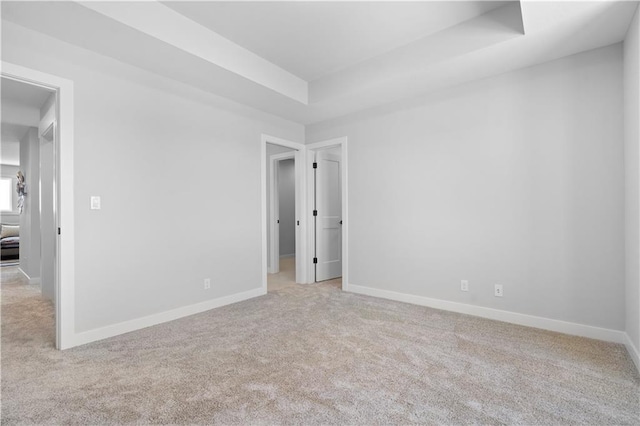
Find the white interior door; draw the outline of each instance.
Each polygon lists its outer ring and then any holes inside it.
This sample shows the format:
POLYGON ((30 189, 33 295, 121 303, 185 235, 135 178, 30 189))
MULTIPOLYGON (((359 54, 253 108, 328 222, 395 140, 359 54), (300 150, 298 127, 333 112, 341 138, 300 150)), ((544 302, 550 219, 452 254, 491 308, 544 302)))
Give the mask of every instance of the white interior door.
POLYGON ((316 235, 316 281, 322 281, 336 278, 342 276, 342 223, 341 164, 340 155, 320 151, 316 155, 317 168, 315 173, 316 179, 315 185, 316 235))
POLYGON ((40 203, 41 263, 40 268, 41 288, 42 296, 55 302, 55 263, 56 237, 55 208, 54 200, 55 198, 55 182, 54 178, 55 174, 55 123, 42 135, 40 143, 40 203))

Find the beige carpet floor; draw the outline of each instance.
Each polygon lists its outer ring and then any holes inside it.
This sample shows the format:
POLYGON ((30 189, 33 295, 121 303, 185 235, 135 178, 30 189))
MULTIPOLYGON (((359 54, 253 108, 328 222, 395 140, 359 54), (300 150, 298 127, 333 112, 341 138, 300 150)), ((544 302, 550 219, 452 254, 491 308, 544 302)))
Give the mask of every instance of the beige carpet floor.
POLYGON ((53 308, 39 297, 38 288, 22 284, 15 268, 2 268, 2 413, 2 424, 366 424, 582 424, 603 425, 640 423, 640 378, 623 346, 570 336, 342 292, 333 285, 288 286, 265 296, 59 353, 53 347, 53 308))
MULTIPOLYGON (((296 286, 295 279, 295 257, 286 257, 280 259, 279 269, 280 269, 279 273, 273 274, 268 274, 268 292, 280 290, 284 288, 296 286)), ((342 287, 342 282, 341 278, 325 281, 322 283, 334 286, 340 290, 342 287)))

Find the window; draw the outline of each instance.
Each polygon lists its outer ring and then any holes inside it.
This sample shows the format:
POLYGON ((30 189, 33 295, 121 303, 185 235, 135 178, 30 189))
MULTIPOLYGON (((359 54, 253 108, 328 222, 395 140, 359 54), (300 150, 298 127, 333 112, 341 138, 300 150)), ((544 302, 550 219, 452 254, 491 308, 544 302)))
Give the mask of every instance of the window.
POLYGON ((12 198, 12 178, 0 178, 0 211, 13 211, 12 198))

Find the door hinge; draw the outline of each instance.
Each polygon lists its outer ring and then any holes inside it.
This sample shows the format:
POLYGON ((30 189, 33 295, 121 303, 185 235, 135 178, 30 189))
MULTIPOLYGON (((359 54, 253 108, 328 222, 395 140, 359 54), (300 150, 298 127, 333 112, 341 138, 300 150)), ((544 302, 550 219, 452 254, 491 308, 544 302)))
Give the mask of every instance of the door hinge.
POLYGON ((280 222, 280 220, 277 220, 278 225, 280 222))
POLYGON ((318 212, 317 210, 313 210, 313 216, 317 216, 318 212))
POLYGON ((317 162, 314 162, 313 164, 313 168, 316 169, 317 169, 317 164, 318 166, 317 162))
POLYGON ((318 260, 315 256, 313 259, 313 263, 316 264, 318 263, 318 260))
POLYGON ((62 228, 58 227, 58 235, 61 235, 61 229, 62 228))

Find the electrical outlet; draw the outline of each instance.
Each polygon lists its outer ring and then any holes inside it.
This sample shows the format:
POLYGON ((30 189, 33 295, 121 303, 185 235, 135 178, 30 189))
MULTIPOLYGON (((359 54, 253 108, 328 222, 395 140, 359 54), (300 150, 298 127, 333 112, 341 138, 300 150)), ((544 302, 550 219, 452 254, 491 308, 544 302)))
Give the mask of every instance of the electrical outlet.
POLYGON ((497 297, 503 297, 503 286, 498 284, 497 283, 494 287, 494 295, 497 297))
POLYGON ((101 208, 101 197, 99 196, 91 196, 90 199, 90 206, 91 210, 100 210, 101 208))
POLYGON ((207 279, 204 279, 204 289, 207 290, 211 288, 211 280, 209 278, 205 278, 207 279))
POLYGON ((468 280, 461 280, 461 291, 468 292, 469 290, 469 285, 468 280))

